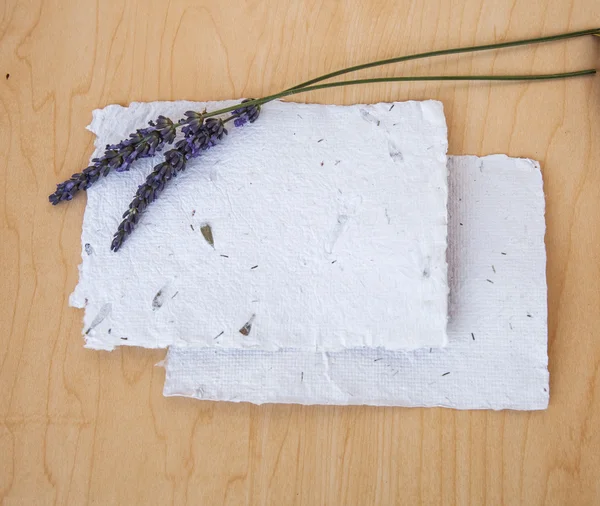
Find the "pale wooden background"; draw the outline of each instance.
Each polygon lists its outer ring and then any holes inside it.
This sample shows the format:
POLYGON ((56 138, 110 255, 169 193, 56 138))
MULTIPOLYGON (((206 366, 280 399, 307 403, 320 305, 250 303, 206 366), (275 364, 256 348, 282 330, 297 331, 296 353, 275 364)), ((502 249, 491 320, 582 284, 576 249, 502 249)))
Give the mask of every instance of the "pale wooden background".
MULTIPOLYGON (((154 366, 165 352, 129 349, 103 354, 82 349, 81 312, 67 307, 80 259, 80 230, 85 197, 54 209, 46 201, 55 184, 86 165, 92 149, 92 135, 85 130, 93 109, 117 102, 187 99, 198 100, 253 96, 270 93, 331 69, 382 57, 464 44, 483 43, 600 26, 600 5, 597 0, 437 0, 257 1, 127 0, 5 0, 0 3, 0 437, 0 503, 7 505, 105 504, 257 504, 360 505, 383 504, 461 505, 466 504, 587 505, 600 503, 600 76, 561 82, 524 85, 415 84, 374 86, 303 95, 300 100, 341 103, 437 98, 445 103, 452 154, 506 153, 541 160, 547 197, 551 402, 548 412, 459 412, 448 410, 234 405, 161 397, 164 371, 154 366)), ((367 74, 558 71, 599 65, 600 40, 590 37, 544 47, 439 59, 372 71, 367 74)))

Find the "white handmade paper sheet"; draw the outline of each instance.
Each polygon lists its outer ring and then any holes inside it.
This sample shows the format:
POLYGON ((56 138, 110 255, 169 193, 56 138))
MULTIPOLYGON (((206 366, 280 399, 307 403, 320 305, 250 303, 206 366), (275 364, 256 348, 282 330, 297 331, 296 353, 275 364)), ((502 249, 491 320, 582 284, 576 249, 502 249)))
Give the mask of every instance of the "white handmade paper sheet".
MULTIPOLYGON (((70 300, 72 305, 85 308, 84 327, 87 348, 111 349, 119 345, 152 347, 185 346, 274 350, 292 348, 307 351, 337 351, 355 347, 379 347, 392 350, 445 346, 448 290, 446 258, 447 210, 446 127, 441 103, 433 101, 340 107, 274 102, 265 106, 260 119, 252 125, 232 129, 223 142, 189 163, 188 167, 145 212, 137 228, 118 253, 109 251, 112 237, 137 188, 159 159, 139 161, 129 173, 111 174, 89 189, 82 234, 82 257, 79 283, 70 300), (215 242, 210 245, 200 230, 208 223, 215 242)), ((90 128, 97 136, 97 152, 162 114, 178 120, 186 110, 216 109, 233 103, 158 102, 133 104, 126 108, 115 105, 96 111, 90 128)))
POLYGON ((348 350, 332 353, 285 350, 277 352, 181 348, 170 347, 166 363, 165 395, 179 395, 211 400, 316 404, 354 404, 408 406, 441 406, 462 409, 508 409, 529 410, 546 409, 549 397, 547 358, 547 319, 544 232, 544 197, 540 169, 536 162, 497 155, 485 157, 450 157, 449 232, 450 306, 449 343, 446 348, 409 351, 388 351, 380 349, 348 350))

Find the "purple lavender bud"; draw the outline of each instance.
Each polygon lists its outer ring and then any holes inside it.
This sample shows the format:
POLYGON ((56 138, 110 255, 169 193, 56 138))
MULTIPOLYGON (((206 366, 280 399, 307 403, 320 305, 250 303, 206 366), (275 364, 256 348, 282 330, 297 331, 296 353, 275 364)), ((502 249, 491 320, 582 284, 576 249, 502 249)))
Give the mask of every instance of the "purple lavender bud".
POLYGON ((64 200, 71 200, 76 192, 86 190, 101 177, 106 177, 111 170, 122 172, 129 170, 132 163, 139 159, 153 156, 167 144, 171 144, 175 138, 177 127, 170 119, 160 115, 155 122, 149 121, 150 127, 139 129, 128 138, 115 145, 107 145, 103 157, 92 159, 92 164, 80 173, 76 173, 68 180, 57 185, 56 191, 48 197, 53 206, 64 200))
POLYGON ((202 114, 194 111, 188 111, 184 113, 187 119, 183 120, 184 124, 182 131, 185 136, 192 136, 197 134, 202 126, 204 121, 204 118, 202 114))
POLYGON ((246 117, 239 117, 234 120, 234 123, 235 127, 241 127, 248 121, 246 117))
POLYGON ((139 186, 135 196, 128 209, 123 215, 123 220, 120 224, 111 244, 111 249, 116 252, 127 238, 133 231, 139 220, 140 215, 150 203, 156 200, 168 182, 180 172, 185 170, 188 160, 200 155, 203 150, 211 146, 211 142, 215 142, 221 139, 227 132, 221 119, 209 118, 197 128, 190 126, 187 130, 184 138, 176 143, 175 148, 165 152, 165 161, 155 166, 154 170, 147 176, 145 183, 139 186))
MULTIPOLYGON (((261 106, 257 104, 247 106, 243 106, 233 111, 232 115, 236 117, 233 124, 237 127, 241 127, 248 122, 252 123, 258 119, 260 112, 261 106)), ((242 104, 249 101, 255 99, 246 99, 241 102, 242 104)))

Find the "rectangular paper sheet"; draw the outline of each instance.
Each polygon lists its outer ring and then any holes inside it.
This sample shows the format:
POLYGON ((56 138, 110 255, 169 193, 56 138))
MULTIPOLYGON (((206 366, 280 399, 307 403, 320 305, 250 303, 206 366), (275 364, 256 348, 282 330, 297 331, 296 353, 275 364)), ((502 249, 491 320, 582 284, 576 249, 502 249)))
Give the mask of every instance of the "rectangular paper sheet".
POLYGON ((481 158, 471 156, 449 157, 450 192, 449 198, 448 254, 450 293, 449 345, 445 348, 398 351, 375 349, 353 349, 330 353, 295 350, 267 351, 200 349, 171 347, 167 355, 164 394, 187 396, 199 399, 257 403, 348 404, 399 406, 440 406, 461 409, 497 409, 538 410, 547 408, 549 396, 549 377, 547 367, 547 316, 544 233, 544 196, 539 165, 534 161, 496 155, 481 158))
MULTIPOLYGON (((112 237, 139 184, 162 157, 138 161, 129 173, 112 173, 89 189, 82 234, 82 260, 79 283, 70 300, 72 305, 85 308, 84 332, 88 348, 110 350, 119 345, 152 347, 185 346, 274 350, 292 348, 307 351, 336 351, 356 347, 379 347, 392 350, 445 346, 448 290, 446 256, 447 210, 446 125, 441 103, 433 101, 351 106, 329 106, 274 102, 267 105, 256 123, 231 130, 221 143, 190 162, 187 169, 167 186, 160 198, 147 209, 136 229, 117 254, 110 251, 112 237), (207 224, 211 227, 214 245, 205 240, 200 230, 207 224)), ((186 110, 218 109, 234 102, 160 102, 132 104, 126 108, 114 104, 96 112, 90 128, 97 136, 96 154, 162 114, 178 120, 186 110)))

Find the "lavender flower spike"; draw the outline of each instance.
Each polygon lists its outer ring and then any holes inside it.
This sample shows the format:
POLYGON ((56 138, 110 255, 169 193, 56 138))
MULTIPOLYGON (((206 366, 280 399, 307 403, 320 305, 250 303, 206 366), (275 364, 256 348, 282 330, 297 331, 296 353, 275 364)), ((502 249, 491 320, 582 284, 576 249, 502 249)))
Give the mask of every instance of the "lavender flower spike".
POLYGON ((111 244, 111 249, 116 252, 138 224, 141 214, 159 195, 170 180, 186 168, 187 161, 200 155, 202 151, 214 145, 227 133, 222 120, 214 118, 208 118, 204 123, 202 118, 194 118, 194 125, 191 129, 184 127, 185 138, 176 143, 175 148, 165 152, 165 161, 155 166, 154 170, 147 176, 145 183, 139 186, 135 196, 128 209, 123 215, 123 220, 120 224, 111 244))
POLYGON ((173 123, 170 119, 160 115, 155 122, 149 121, 150 127, 139 129, 128 138, 115 145, 107 145, 103 157, 92 159, 92 164, 79 173, 74 174, 70 179, 57 185, 56 191, 48 197, 53 206, 64 200, 71 200, 79 190, 86 190, 102 176, 105 177, 113 169, 119 172, 127 171, 133 162, 139 159, 153 156, 167 144, 172 143, 175 137, 177 125, 173 123))
MULTIPOLYGON (((252 123, 258 119, 260 112, 261 108, 260 104, 255 104, 248 106, 243 106, 233 111, 232 115, 235 117, 234 122, 235 127, 240 127, 248 122, 252 123)), ((247 102, 254 99, 245 99, 241 103, 247 102)))

